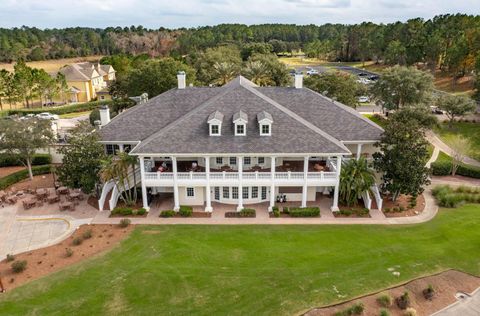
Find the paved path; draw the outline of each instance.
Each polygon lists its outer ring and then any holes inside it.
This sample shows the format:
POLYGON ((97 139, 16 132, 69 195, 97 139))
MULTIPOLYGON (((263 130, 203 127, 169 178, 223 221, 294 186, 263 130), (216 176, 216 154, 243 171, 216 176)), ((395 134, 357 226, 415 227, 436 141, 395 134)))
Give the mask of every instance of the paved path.
POLYGON ((0 208, 0 261, 8 254, 15 254, 56 244, 69 236, 81 225, 90 223, 91 218, 83 219, 77 219, 61 214, 57 215, 29 216, 17 216, 16 211, 18 207, 12 206, 0 208))
POLYGON ((459 316, 457 315, 466 316, 476 316, 480 315, 480 288, 473 292, 471 296, 460 300, 449 306, 431 315, 433 316, 459 316))
MULTIPOLYGON (((452 156, 453 152, 453 150, 439 138, 436 134, 431 131, 427 131, 426 136, 427 140, 436 148, 437 148, 445 153, 450 156, 452 156)), ((480 162, 471 158, 467 157, 466 156, 463 160, 464 163, 475 166, 480 167, 480 162)))

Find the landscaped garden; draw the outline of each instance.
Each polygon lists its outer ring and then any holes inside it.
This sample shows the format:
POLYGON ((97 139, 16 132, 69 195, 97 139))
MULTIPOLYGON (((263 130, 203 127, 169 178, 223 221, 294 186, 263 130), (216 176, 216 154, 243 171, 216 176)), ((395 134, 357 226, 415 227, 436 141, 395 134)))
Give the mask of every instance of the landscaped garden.
POLYGON ((434 130, 446 144, 450 145, 454 140, 456 136, 460 135, 468 139, 472 147, 472 153, 470 154, 471 158, 475 159, 480 160, 480 123, 466 122, 454 122, 452 127, 449 129, 447 122, 438 125, 440 126, 434 130))
MULTIPOLYGON (((456 268, 476 275, 480 274, 480 256, 477 251, 480 238, 480 206, 470 204, 453 210, 444 208, 433 221, 417 225, 383 226, 364 225, 358 226, 335 226, 331 225, 311 226, 257 226, 253 225, 229 226, 138 226, 131 236, 110 252, 0 295, 0 310, 7 315, 57 314, 61 311, 74 311, 77 315, 160 314, 175 314, 288 315, 322 305, 340 301, 449 268, 456 268)), ((23 273, 28 274, 29 266, 36 263, 31 261, 23 273)))

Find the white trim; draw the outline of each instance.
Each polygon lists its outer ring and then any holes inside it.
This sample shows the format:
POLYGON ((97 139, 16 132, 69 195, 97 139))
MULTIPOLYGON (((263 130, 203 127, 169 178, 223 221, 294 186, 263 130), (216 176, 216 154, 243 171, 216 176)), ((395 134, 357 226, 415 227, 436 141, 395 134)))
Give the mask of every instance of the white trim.
POLYGON ((272 132, 272 124, 268 123, 259 123, 260 136, 271 136, 272 132), (268 133, 263 132, 263 128, 264 126, 268 126, 268 133))
POLYGON ((239 121, 243 121, 240 123, 236 123, 234 124, 234 128, 235 136, 246 136, 247 134, 246 129, 247 131, 246 124, 242 122, 244 121, 242 120, 239 121), (238 132, 237 128, 240 126, 244 127, 243 128, 243 133, 238 133, 238 132))
POLYGON ((221 136, 222 124, 220 123, 209 123, 209 135, 212 136, 221 136), (216 126, 218 127, 218 133, 213 134, 213 127, 216 126))
POLYGON ((188 199, 195 199, 196 195, 196 192, 195 187, 186 187, 185 190, 185 198, 188 199), (193 190, 193 194, 191 197, 188 193, 190 188, 191 189, 193 190))
POLYGON ((271 156, 280 157, 298 157, 306 155, 315 157, 316 156, 330 157, 337 156, 350 156, 353 154, 349 151, 348 153, 252 153, 248 152, 236 153, 131 153, 131 155, 141 156, 148 157, 169 157, 173 156, 180 157, 193 157, 197 156, 202 157, 226 157, 235 156, 241 154, 244 156, 250 156, 273 157, 271 156))

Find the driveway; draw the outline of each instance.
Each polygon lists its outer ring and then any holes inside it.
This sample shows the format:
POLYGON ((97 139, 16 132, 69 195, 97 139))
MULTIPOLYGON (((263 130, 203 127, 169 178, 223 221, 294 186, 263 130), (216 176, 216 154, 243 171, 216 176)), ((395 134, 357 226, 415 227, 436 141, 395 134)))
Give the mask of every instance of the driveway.
POLYGON ((431 315, 433 316, 455 316, 459 315, 466 316, 476 316, 480 315, 480 288, 475 291, 472 295, 462 299, 438 312, 431 315))

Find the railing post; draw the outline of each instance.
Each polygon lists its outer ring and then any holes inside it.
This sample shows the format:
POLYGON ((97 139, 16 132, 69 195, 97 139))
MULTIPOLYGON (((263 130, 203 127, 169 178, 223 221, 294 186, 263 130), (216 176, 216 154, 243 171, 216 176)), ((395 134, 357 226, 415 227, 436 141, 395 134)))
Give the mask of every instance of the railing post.
POLYGON ((205 157, 205 166, 206 186, 206 203, 205 212, 212 212, 211 199, 210 177, 210 159, 209 157, 205 157))
POLYGON ((304 182, 302 190, 302 207, 306 207, 307 203, 307 194, 308 188, 307 184, 308 168, 309 157, 305 155, 304 160, 304 182))
POLYGON ((255 171, 255 179, 258 180, 258 171, 255 171))
POLYGON ((174 192, 174 209, 175 211, 179 211, 180 207, 179 202, 179 195, 178 182, 177 163, 176 157, 172 157, 172 166, 173 172, 174 192))
POLYGON ((323 182, 324 178, 324 171, 321 171, 320 174, 320 180, 322 180, 323 182))
POLYGON ((274 186, 275 180, 275 174, 276 162, 275 164, 276 157, 272 156, 271 159, 271 176, 270 195, 270 204, 268 210, 270 212, 274 211, 273 210, 274 205, 275 201, 275 184, 274 186))
POLYGON ((237 158, 238 168, 238 202, 237 211, 241 211, 243 208, 243 188, 242 184, 243 172, 243 157, 241 156, 237 158))
POLYGON ((340 209, 338 209, 339 189, 340 176, 341 166, 341 161, 342 157, 340 156, 337 157, 336 170, 336 182, 334 190, 334 199, 333 204, 331 208, 332 212, 336 212, 340 209))

